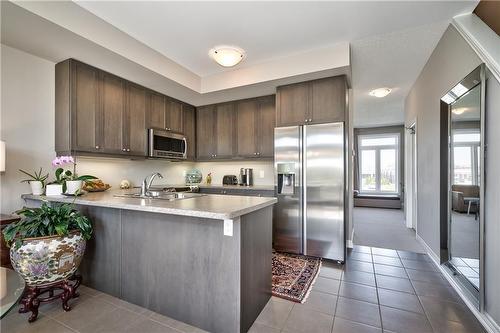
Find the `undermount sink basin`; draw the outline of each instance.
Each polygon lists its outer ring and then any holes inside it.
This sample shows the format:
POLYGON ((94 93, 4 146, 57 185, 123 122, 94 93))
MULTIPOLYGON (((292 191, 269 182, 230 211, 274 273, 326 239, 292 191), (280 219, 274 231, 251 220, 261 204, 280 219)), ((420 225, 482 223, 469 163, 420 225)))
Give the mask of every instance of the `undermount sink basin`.
POLYGON ((142 199, 150 199, 167 200, 171 201, 198 197, 205 196, 205 194, 193 193, 187 192, 165 192, 157 195, 152 195, 154 196, 148 195, 144 196, 139 193, 131 193, 115 195, 115 197, 137 198, 142 199))

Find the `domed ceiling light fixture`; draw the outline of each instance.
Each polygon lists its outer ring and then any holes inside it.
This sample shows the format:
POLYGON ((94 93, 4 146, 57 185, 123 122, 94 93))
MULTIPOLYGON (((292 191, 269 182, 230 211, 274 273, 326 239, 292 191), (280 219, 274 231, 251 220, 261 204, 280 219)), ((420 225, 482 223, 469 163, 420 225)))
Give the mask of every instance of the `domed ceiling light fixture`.
POLYGON ((230 46, 219 46, 215 47, 209 51, 209 56, 220 65, 224 67, 232 67, 236 65, 241 62, 245 58, 245 54, 244 50, 236 47, 230 46))
POLYGON ((384 87, 385 88, 381 88, 375 89, 369 92, 369 95, 372 96, 380 98, 387 96, 392 90, 390 88, 384 87))

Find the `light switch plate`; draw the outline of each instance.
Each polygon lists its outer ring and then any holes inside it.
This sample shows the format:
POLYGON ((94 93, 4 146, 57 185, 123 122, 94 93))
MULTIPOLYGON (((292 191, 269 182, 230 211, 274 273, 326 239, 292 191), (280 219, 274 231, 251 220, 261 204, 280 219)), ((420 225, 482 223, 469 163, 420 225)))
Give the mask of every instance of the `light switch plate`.
POLYGON ((264 170, 259 170, 259 178, 264 178, 265 176, 264 170))
POLYGON ((229 219, 225 219, 227 220, 224 220, 224 235, 227 236, 233 236, 233 220, 229 219))

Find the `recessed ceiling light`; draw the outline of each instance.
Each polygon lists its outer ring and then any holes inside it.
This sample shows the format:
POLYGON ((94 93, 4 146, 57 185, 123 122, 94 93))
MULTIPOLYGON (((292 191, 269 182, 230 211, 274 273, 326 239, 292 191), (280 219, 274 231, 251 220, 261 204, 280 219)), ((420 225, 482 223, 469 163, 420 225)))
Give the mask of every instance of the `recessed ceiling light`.
POLYGON ((242 49, 236 47, 228 46, 219 46, 221 47, 216 47, 210 50, 209 53, 210 57, 216 61, 220 65, 224 67, 232 67, 240 63, 244 59, 245 53, 242 49))
POLYGON ((381 88, 375 89, 369 92, 369 95, 372 96, 380 98, 387 96, 391 91, 391 89, 389 88, 383 87, 385 88, 381 88))

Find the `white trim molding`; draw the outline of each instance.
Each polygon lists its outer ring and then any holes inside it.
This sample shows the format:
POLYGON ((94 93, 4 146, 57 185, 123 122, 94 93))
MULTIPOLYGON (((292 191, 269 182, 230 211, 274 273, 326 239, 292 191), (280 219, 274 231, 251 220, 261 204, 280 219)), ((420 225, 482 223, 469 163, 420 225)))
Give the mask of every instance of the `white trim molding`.
POLYGON ((485 23, 478 17, 474 13, 457 16, 452 20, 452 24, 477 54, 481 60, 485 63, 490 71, 491 71, 498 81, 500 81, 500 37, 485 23))
POLYGON ((462 300, 488 333, 500 333, 500 328, 490 316, 486 313, 481 313, 473 302, 471 302, 465 293, 463 288, 458 284, 449 271, 444 268, 440 263, 439 257, 432 250, 424 240, 418 235, 415 236, 417 240, 424 248, 426 252, 432 260, 432 261, 450 284, 455 291, 456 291, 462 300))

